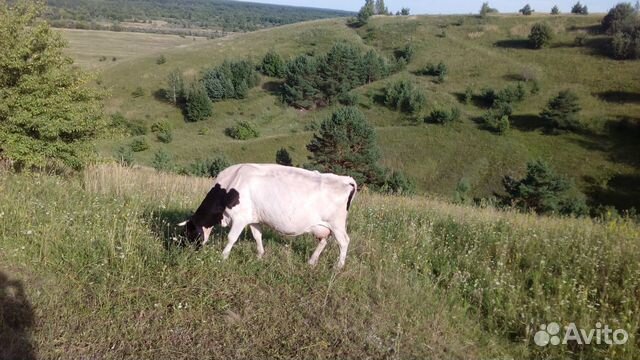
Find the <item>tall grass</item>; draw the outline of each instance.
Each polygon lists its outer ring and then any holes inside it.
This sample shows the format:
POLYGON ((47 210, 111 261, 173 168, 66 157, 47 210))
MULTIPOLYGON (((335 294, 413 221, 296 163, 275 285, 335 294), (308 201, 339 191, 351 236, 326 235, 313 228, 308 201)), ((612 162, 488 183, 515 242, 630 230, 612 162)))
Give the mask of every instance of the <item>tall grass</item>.
POLYGON ((315 270, 305 264, 315 245, 311 237, 291 239, 266 233, 266 258, 256 260, 255 246, 248 236, 235 247, 228 261, 222 262, 223 233, 217 232, 213 245, 200 249, 176 245, 181 236, 175 225, 197 207, 213 180, 159 174, 145 169, 99 166, 88 169, 81 178, 0 174, 0 271, 23 283, 37 320, 30 332, 39 357, 46 358, 380 358, 554 358, 561 357, 634 359, 640 354, 636 336, 640 319, 638 304, 640 269, 638 262, 640 227, 624 220, 603 223, 582 219, 558 219, 453 205, 425 198, 405 198, 363 193, 356 198, 349 223, 352 244, 344 272, 333 272, 338 247, 330 245, 315 270), (633 336, 625 346, 562 346, 539 348, 531 342, 538 325, 554 321, 590 328, 597 321, 627 330, 633 336))

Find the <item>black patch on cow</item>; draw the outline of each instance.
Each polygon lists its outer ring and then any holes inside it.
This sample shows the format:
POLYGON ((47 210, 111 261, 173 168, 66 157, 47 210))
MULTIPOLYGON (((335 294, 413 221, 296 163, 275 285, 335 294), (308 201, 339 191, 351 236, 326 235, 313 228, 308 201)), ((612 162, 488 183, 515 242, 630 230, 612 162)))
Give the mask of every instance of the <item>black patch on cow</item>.
POLYGON ((352 188, 348 198, 347 206, 346 207, 347 211, 349 211, 353 197, 354 197, 356 189, 355 188, 355 184, 349 184, 352 188))
POLYGON ((227 191, 218 184, 216 184, 209 192, 201 204, 191 218, 191 220, 195 226, 208 228, 221 223, 223 217, 223 213, 226 207, 230 209, 239 204, 239 193, 234 188, 227 191))

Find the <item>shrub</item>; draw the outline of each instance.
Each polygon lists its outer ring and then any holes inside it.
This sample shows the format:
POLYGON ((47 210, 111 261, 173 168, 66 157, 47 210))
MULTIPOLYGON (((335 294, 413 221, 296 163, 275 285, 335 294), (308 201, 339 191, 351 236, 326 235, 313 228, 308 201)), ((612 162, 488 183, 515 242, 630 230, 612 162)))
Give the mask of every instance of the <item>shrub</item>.
POLYGON ((527 172, 524 178, 520 179, 515 179, 509 176, 503 177, 503 185, 508 195, 507 199, 511 205, 523 210, 528 211, 532 210, 540 214, 551 213, 555 213, 567 215, 585 215, 589 212, 586 204, 584 195, 577 190, 574 184, 570 182, 565 178, 556 174, 554 170, 545 162, 541 160, 536 160, 531 162, 527 163, 527 172))
POLYGON ((640 24, 637 27, 629 32, 623 32, 621 31, 614 34, 611 40, 610 47, 612 56, 616 59, 622 60, 625 59, 635 59, 640 58, 640 24))
POLYGON ((368 123, 362 112, 355 107, 342 107, 334 111, 331 116, 324 120, 310 142, 306 147, 311 154, 309 157, 310 163, 304 166, 323 172, 328 172, 352 176, 357 182, 376 186, 381 184, 383 179, 382 169, 377 165, 380 155, 380 151, 376 143, 375 129, 368 123))
POLYGON ((275 50, 271 49, 265 55, 262 60, 260 67, 261 72, 265 75, 268 76, 281 78, 284 77, 285 69, 286 64, 283 59, 275 50))
POLYGON ((473 99, 473 90, 471 87, 467 87, 465 90, 463 99, 465 104, 467 104, 467 105, 471 103, 473 99))
POLYGON ((471 189, 470 183, 469 183, 468 179, 463 177, 459 181, 456 186, 453 197, 453 202, 457 204, 467 204, 471 202, 471 197, 470 199, 469 193, 471 189))
POLYGON ((402 9, 401 7, 400 14, 402 16, 406 16, 410 15, 410 9, 408 8, 403 7, 402 9))
POLYGON ((380 190, 385 193, 391 194, 402 195, 411 195, 415 193, 415 183, 402 172, 400 171, 392 171, 386 178, 383 185, 380 190))
POLYGON ((186 113, 186 121, 195 122, 203 120, 212 115, 212 104, 204 88, 198 83, 191 84, 188 94, 185 111, 186 113))
POLYGON ((225 134, 230 137, 237 140, 246 140, 252 138, 256 138, 260 136, 259 132, 254 125, 249 122, 245 121, 239 121, 236 125, 225 129, 225 134))
POLYGON ((156 59, 156 63, 159 65, 165 64, 166 62, 166 57, 162 54, 156 59))
POLYGON ((164 172, 168 172, 172 170, 173 166, 172 159, 169 153, 162 149, 159 149, 154 155, 152 163, 153 168, 158 171, 164 172))
POLYGON ((281 148, 276 152, 276 156, 275 159, 277 164, 288 166, 292 166, 292 161, 291 157, 289 153, 285 148, 281 148))
POLYGON ((544 23, 535 23, 532 28, 529 37, 529 42, 532 48, 537 49, 543 48, 549 44, 553 37, 553 30, 548 24, 544 23))
POLYGON ((480 16, 483 17, 487 16, 489 14, 493 13, 497 13, 498 11, 497 9, 493 8, 490 7, 488 2, 484 2, 479 12, 480 16))
POLYGON ((402 47, 403 48, 398 49, 395 51, 395 55, 396 59, 400 60, 404 60, 404 64, 409 64, 413 58, 415 53, 415 47, 410 43, 409 43, 402 47))
POLYGON ((491 107, 502 106, 505 104, 511 104, 523 101, 526 96, 526 91, 522 83, 518 83, 516 86, 510 85, 501 90, 497 92, 493 89, 489 88, 484 88, 481 93, 481 98, 487 105, 491 107))
POLYGON ((510 124, 509 117, 510 115, 508 110, 497 108, 492 108, 485 113, 482 118, 482 121, 486 128, 493 132, 497 133, 502 135, 507 133, 510 128, 510 124))
POLYGON ((526 4, 524 7, 519 10, 519 12, 526 16, 531 15, 534 11, 529 4, 526 4))
POLYGON ((534 80, 531 84, 531 86, 530 93, 534 95, 539 93, 540 91, 540 86, 538 81, 536 80, 534 80))
POLYGON ((555 97, 550 100, 546 108, 541 112, 540 116, 551 124, 554 128, 566 130, 575 130, 581 127, 578 115, 581 109, 578 96, 569 90, 562 91, 555 97))
POLYGON ((610 34, 614 34, 618 32, 625 32, 629 29, 633 28, 638 22, 638 14, 630 3, 619 3, 614 8, 610 9, 607 15, 603 19, 601 23, 601 28, 603 32, 610 34))
POLYGON ((139 152, 147 150, 149 147, 148 142, 147 144, 146 138, 142 137, 137 137, 139 138, 135 138, 130 144, 130 147, 133 152, 139 152))
POLYGON ((145 95, 145 92, 143 88, 139 86, 131 93, 134 98, 136 98, 141 97, 145 95))
POLYGON ((429 121, 434 123, 443 124, 449 124, 459 120, 461 115, 459 108, 454 107, 449 111, 442 109, 434 109, 426 119, 425 117, 425 121, 429 121))
POLYGON ((231 163, 225 156, 221 155, 211 159, 203 160, 197 159, 187 167, 182 169, 181 172, 192 176, 209 177, 215 177, 223 170, 232 165, 231 163))
POLYGON ((385 89, 384 102, 388 107, 408 113, 415 114, 421 111, 427 101, 424 95, 412 82, 407 79, 403 79, 389 85, 385 89))
POLYGON ((124 146, 120 146, 116 151, 115 155, 118 162, 120 164, 124 166, 129 166, 133 165, 134 159, 134 155, 132 150, 131 147, 124 146))
POLYGON ((168 75, 167 80, 167 87, 165 90, 165 95, 168 101, 176 105, 183 103, 186 97, 186 93, 184 80, 181 71, 177 69, 175 69, 168 75))
POLYGON ((555 4, 551 10, 551 15, 559 15, 560 13, 560 11, 557 5, 556 6, 555 4))
POLYGON ((160 142, 166 143, 170 143, 173 139, 172 130, 170 129, 163 129, 156 134, 157 138, 160 142))
POLYGON ((353 106, 358 104, 358 96, 357 94, 352 92, 347 92, 349 93, 344 93, 338 97, 338 100, 340 104, 347 106, 353 106))

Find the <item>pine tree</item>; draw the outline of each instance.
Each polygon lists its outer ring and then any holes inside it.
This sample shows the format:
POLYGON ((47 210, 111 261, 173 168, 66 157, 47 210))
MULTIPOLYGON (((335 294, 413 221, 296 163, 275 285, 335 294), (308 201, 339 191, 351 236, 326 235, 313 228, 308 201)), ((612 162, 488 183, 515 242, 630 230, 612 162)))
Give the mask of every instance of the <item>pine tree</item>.
POLYGON ((360 26, 361 26, 367 23, 370 17, 374 15, 376 13, 375 8, 374 0, 366 0, 365 3, 358 13, 357 18, 358 21, 360 26))
POLYGON ((585 215, 588 211, 583 194, 578 191, 572 183, 565 178, 556 174, 549 164, 541 160, 535 160, 527 164, 527 172, 524 178, 518 180, 509 176, 503 177, 503 184, 508 195, 511 204, 526 211, 532 210, 538 213, 554 213, 580 215, 585 215))
POLYGON ((188 121, 193 122, 204 120, 212 114, 212 104, 205 89, 198 82, 191 85, 189 91, 186 106, 186 117, 188 121))
POLYGON ((376 14, 381 15, 389 15, 389 13, 388 9, 385 4, 384 0, 376 0, 375 3, 375 10, 376 14))
POLYGON ((519 10, 519 12, 526 16, 529 15, 531 15, 534 11, 529 4, 526 4, 523 8, 519 10))
POLYGON ((345 42, 337 42, 325 56, 319 67, 319 74, 322 79, 320 86, 326 101, 330 102, 339 95, 344 94, 357 86, 361 85, 361 63, 360 50, 354 46, 345 42))
POLYGON ((574 130, 580 128, 580 123, 578 115, 581 109, 578 96, 569 90, 565 90, 560 92, 557 96, 550 100, 547 106, 540 115, 544 119, 551 123, 555 128, 566 130, 574 130))
POLYGON ((291 105, 302 108, 310 108, 314 106, 316 102, 320 97, 320 91, 318 88, 318 63, 315 58, 306 55, 302 55, 294 59, 287 64, 285 71, 285 82, 283 86, 283 97, 284 101, 291 105))
POLYGON ((531 45, 534 49, 539 49, 544 47, 549 44, 553 37, 553 30, 548 24, 544 23, 535 23, 532 28, 529 37, 529 41, 531 45))
POLYGON ((154 154, 154 158, 152 164, 155 170, 163 172, 167 172, 173 169, 172 159, 169 153, 162 149, 160 149, 154 154))
POLYGON ((276 153, 276 163, 281 165, 288 166, 292 166, 292 161, 291 157, 289 153, 285 148, 280 148, 276 153))
POLYGON ((91 79, 84 73, 73 66, 73 62, 64 52, 65 42, 59 32, 53 31, 45 21, 39 20, 46 8, 44 2, 19 0, 15 2, 0 1, 0 159, 9 159, 17 169, 48 166, 80 169, 93 155, 91 142, 100 132, 106 124, 102 111, 102 93, 89 85, 91 79))
POLYGON ((275 50, 271 49, 264 57, 261 64, 261 69, 262 73, 268 76, 280 78, 284 76, 285 68, 285 63, 282 58, 275 50))
POLYGON ((367 121, 363 114, 355 107, 344 107, 338 109, 328 118, 322 122, 319 129, 307 147, 311 154, 309 158, 311 162, 307 166, 322 172, 330 172, 352 176, 360 183, 376 185, 381 184, 383 173, 377 163, 380 158, 380 152, 376 142, 375 130, 367 121))
POLYGON ((559 7, 556 5, 555 4, 551 11, 551 14, 554 15, 559 15, 560 13, 559 7))

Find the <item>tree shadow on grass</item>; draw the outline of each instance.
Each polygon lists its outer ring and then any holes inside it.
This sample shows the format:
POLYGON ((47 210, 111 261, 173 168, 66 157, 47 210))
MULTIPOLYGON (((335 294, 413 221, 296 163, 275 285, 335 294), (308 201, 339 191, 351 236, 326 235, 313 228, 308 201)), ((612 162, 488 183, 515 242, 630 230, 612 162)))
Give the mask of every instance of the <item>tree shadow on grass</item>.
POLYGON ((32 343, 31 334, 31 330, 35 323, 35 319, 32 307, 26 296, 22 282, 18 280, 11 279, 4 273, 0 271, 0 359, 16 359, 29 360, 36 359, 35 347, 32 343))
POLYGON ((617 103, 621 104, 630 103, 635 103, 640 104, 640 93, 631 92, 623 91, 607 91, 601 92, 596 94, 597 97, 604 101, 611 103, 617 103))
POLYGON ((531 49, 530 44, 528 39, 508 39, 506 40, 500 40, 495 42, 494 45, 496 47, 512 49, 531 49))
POLYGON ((282 90, 284 83, 284 81, 268 81, 264 83, 263 83, 261 87, 262 89, 275 96, 279 96, 282 94, 282 90))
POLYGON ((620 210, 628 210, 632 208, 640 209, 640 175, 636 174, 620 174, 612 177, 603 185, 598 183, 595 179, 588 177, 584 179, 588 184, 586 193, 593 203, 611 205, 620 210))
POLYGON ((538 115, 527 114, 525 115, 513 115, 509 118, 511 126, 519 130, 528 132, 533 131, 540 130, 547 135, 551 135, 555 134, 550 123, 538 115))

